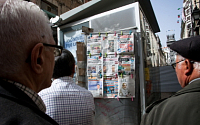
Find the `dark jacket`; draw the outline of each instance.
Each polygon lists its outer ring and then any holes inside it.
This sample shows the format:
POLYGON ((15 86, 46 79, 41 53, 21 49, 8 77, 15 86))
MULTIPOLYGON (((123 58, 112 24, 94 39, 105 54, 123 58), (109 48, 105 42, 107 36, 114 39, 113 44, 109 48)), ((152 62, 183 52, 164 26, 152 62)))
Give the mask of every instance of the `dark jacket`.
POLYGON ((199 125, 200 123, 200 80, 197 80, 188 85, 179 91, 174 95, 171 97, 167 99, 160 100, 152 104, 148 107, 147 106, 146 112, 142 119, 141 124, 142 125, 199 125))
POLYGON ((32 99, 27 96, 24 92, 19 89, 14 85, 10 83, 8 83, 2 80, 0 80, 0 124, 3 125, 59 125, 53 119, 40 110, 37 106, 32 100, 32 99))

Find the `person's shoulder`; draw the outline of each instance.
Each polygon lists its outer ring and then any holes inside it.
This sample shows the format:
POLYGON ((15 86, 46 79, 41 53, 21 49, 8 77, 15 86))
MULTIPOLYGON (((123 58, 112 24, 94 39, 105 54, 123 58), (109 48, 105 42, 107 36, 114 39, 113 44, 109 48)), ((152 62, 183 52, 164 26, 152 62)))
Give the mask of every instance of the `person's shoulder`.
POLYGON ((165 99, 161 99, 156 101, 152 103, 146 108, 145 112, 148 113, 156 106, 157 106, 161 103, 167 99, 169 98, 163 98, 165 99))
POLYGON ((15 121, 18 121, 19 124, 38 125, 53 125, 57 124, 53 119, 48 116, 37 107, 33 104, 29 103, 23 103, 26 101, 16 100, 16 99, 0 97, 0 101, 1 103, 0 107, 2 112, 4 112, 5 113, 1 114, 0 123, 2 123, 6 121, 10 121, 12 118, 12 123, 15 123, 15 121), (10 106, 11 107, 16 110, 10 110, 10 106))
POLYGON ((53 89, 51 85, 50 87, 44 89, 39 92, 38 95, 41 95, 39 96, 44 95, 49 95, 47 94, 52 93, 53 90, 51 89, 53 89))
POLYGON ((77 87, 75 88, 78 89, 78 90, 83 92, 86 93, 92 93, 84 87, 80 86, 76 84, 73 86, 77 87))

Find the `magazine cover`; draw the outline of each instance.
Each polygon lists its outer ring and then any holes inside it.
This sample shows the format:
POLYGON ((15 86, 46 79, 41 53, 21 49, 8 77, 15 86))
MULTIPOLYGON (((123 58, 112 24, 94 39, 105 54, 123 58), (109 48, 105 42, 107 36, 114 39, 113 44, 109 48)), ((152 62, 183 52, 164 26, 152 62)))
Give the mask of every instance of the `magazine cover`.
POLYGON ((135 73, 134 75, 131 79, 131 76, 124 76, 121 78, 120 76, 118 81, 119 83, 118 96, 121 98, 130 98, 135 97, 135 73))
POLYGON ((104 92, 104 97, 107 98, 113 98, 117 97, 118 93, 118 77, 111 76, 109 77, 104 78, 104 83, 103 81, 104 90, 103 88, 104 92))
POLYGON ((108 56, 103 58, 103 75, 106 76, 112 76, 116 74, 117 74, 118 70, 118 59, 119 58, 115 57, 115 55, 108 55, 108 56))
POLYGON ((134 52, 134 45, 133 38, 133 34, 128 35, 124 35, 118 34, 118 48, 117 53, 130 52, 134 52))
POLYGON ((93 95, 93 97, 103 97, 103 86, 102 88, 103 84, 102 79, 96 78, 98 77, 88 77, 88 89, 93 95))
POLYGON ((125 75, 129 75, 133 74, 133 73, 135 70, 135 59, 133 55, 123 55, 125 56, 119 55, 118 62, 118 75, 122 75, 120 74, 125 75))

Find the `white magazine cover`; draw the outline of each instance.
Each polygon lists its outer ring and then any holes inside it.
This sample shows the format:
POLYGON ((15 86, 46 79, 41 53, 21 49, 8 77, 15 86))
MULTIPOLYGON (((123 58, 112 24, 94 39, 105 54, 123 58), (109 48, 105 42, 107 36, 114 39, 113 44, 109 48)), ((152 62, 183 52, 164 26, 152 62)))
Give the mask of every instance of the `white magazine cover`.
POLYGON ((135 97, 135 74, 133 74, 133 77, 129 76, 130 75, 117 78, 120 80, 118 80, 119 84, 118 89, 119 87, 118 92, 118 97, 121 98, 131 98, 135 97))

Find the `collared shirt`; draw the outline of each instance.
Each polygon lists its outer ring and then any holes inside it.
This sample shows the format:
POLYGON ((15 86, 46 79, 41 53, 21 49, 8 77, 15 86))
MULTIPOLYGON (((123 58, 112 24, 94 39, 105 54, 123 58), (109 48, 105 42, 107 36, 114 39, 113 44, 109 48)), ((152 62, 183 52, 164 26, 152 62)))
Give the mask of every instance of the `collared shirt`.
POLYGON ((41 91, 39 94, 43 100, 45 104, 47 109, 46 113, 61 125, 92 125, 94 121, 94 111, 95 109, 94 104, 94 100, 92 94, 87 90, 86 89, 75 84, 72 78, 68 76, 64 77, 62 77, 58 79, 55 79, 50 87, 41 91))
POLYGON ((32 99, 41 111, 46 112, 46 108, 44 103, 39 95, 35 92, 22 84, 18 83, 17 82, 5 79, 2 80, 4 80, 12 84, 13 84, 26 94, 32 99))
POLYGON ((195 81, 200 80, 200 78, 195 78, 197 79, 194 79, 188 83, 190 84, 195 81))

